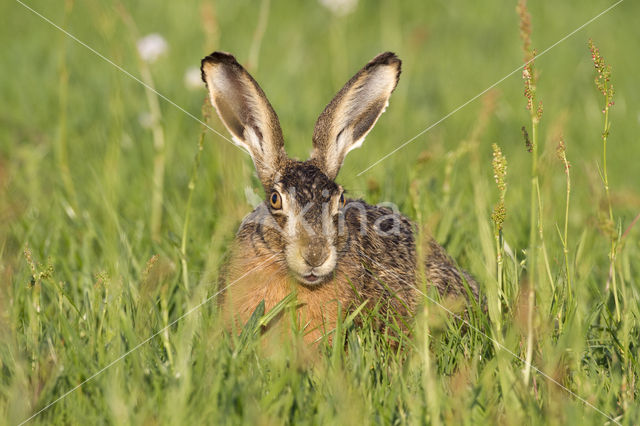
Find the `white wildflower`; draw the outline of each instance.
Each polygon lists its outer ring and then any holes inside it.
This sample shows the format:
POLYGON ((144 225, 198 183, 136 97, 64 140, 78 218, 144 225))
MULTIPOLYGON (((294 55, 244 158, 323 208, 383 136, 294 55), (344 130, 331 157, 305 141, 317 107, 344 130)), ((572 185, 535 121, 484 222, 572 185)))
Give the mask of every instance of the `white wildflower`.
POLYGON ((131 135, 125 132, 122 133, 121 141, 121 145, 124 150, 128 150, 132 148, 133 148, 134 144, 133 139, 131 135))
POLYGON ((152 33, 138 40, 137 45, 138 52, 142 60, 150 63, 154 62, 168 50, 168 45, 165 39, 159 33, 152 33))
POLYGON ((201 72, 199 68, 195 67, 190 67, 185 71, 184 78, 184 84, 187 89, 192 90, 196 90, 200 89, 204 87, 201 77, 201 72))
POLYGON ((338 16, 345 16, 351 13, 355 10, 357 6, 358 0, 319 0, 319 3, 327 8, 334 14, 338 16))
POLYGON ((143 112, 145 113, 141 113, 138 117, 138 121, 139 123, 143 128, 148 129, 152 128, 154 121, 152 114, 149 112, 143 112))

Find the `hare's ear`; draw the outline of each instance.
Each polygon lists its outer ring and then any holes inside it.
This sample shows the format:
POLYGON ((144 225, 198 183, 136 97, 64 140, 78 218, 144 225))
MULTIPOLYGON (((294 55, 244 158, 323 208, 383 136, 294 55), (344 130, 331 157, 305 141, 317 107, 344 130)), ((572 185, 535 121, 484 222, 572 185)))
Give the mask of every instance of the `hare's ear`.
POLYGON ((335 179, 347 153, 353 149, 360 147, 365 138, 387 106, 390 95, 397 85, 401 69, 401 62, 394 53, 386 52, 377 56, 372 60, 354 76, 350 79, 327 106, 318 119, 313 136, 313 150, 311 158, 328 177, 335 179))
POLYGON ((236 60, 232 55, 222 52, 215 52, 201 60, 201 66, 202 78, 208 89, 211 102, 222 121, 232 136, 234 143, 248 151, 252 158, 259 177, 266 190, 270 188, 276 175, 281 169, 287 158, 284 148, 283 136, 278 118, 263 91, 252 77, 236 60))

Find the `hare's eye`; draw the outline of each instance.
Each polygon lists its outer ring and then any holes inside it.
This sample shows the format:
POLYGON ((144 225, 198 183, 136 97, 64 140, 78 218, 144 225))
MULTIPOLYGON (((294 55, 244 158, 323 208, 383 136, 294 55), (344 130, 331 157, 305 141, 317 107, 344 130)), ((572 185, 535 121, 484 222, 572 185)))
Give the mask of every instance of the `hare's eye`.
POLYGON ((272 208, 277 209, 281 209, 282 207, 282 200, 280 195, 277 191, 273 191, 270 197, 270 204, 272 208))
POLYGON ((345 205, 345 201, 344 194, 341 194, 339 201, 339 204, 340 208, 344 207, 345 205))

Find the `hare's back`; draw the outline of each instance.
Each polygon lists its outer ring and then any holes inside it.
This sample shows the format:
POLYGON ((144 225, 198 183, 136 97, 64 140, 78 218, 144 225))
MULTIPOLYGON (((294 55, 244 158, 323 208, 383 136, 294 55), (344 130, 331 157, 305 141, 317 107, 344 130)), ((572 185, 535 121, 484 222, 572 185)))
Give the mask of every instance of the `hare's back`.
POLYGON ((414 226, 409 219, 387 207, 369 205, 361 200, 349 200, 345 207, 345 221, 352 244, 351 251, 355 251, 370 262, 372 267, 406 271, 413 271, 415 267, 415 249, 414 226))
MULTIPOLYGON (((348 203, 345 215, 352 241, 350 251, 355 254, 370 267, 373 273, 380 279, 396 288, 409 287, 415 290, 416 280, 416 257, 415 226, 408 218, 386 207, 372 206, 360 201, 352 201, 362 205, 357 208, 348 208, 352 203, 348 203)), ((477 283, 467 272, 459 268, 453 260, 437 242, 427 235, 424 239, 421 256, 428 284, 436 287, 441 294, 467 295, 467 285, 475 299, 478 297, 477 283)))

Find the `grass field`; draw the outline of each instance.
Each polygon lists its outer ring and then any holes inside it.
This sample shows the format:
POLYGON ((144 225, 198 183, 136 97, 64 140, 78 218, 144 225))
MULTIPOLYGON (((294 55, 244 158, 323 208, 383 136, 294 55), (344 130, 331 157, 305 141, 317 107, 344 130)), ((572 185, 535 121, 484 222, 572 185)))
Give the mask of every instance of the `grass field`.
POLYGON ((639 424, 640 416, 640 225, 633 222, 640 211, 640 93, 638 82, 640 4, 626 0, 549 50, 545 50, 616 2, 542 1, 529 5, 532 23, 531 45, 540 55, 533 64, 534 112, 528 111, 521 69, 472 102, 464 104, 524 63, 517 2, 362 1, 344 17, 315 1, 160 2, 151 0, 118 2, 22 0, 1 2, 0 112, 0 423, 69 424, 197 424, 202 423, 419 424, 639 424), (261 84, 279 116, 290 156, 308 157, 314 120, 343 83, 377 53, 391 49, 403 60, 403 73, 387 110, 361 148, 349 154, 337 180, 353 195, 373 203, 391 201, 415 222, 426 226, 455 259, 478 279, 488 310, 471 310, 462 321, 428 298, 416 319, 412 340, 396 353, 367 325, 357 330, 349 320, 339 326, 331 343, 308 351, 296 339, 267 355, 252 323, 238 336, 225 334, 216 313, 217 272, 241 219, 263 195, 249 156, 203 126, 199 119, 226 136, 223 126, 204 104, 204 85, 193 86, 187 72, 215 49, 233 52, 261 84), (591 38, 611 68, 614 104, 603 114, 607 101, 594 82, 597 73, 587 44, 591 38), (156 60, 142 61, 135 44, 149 33, 160 33, 169 48, 156 60), (494 143, 506 159, 506 193, 494 182, 494 143), (369 166, 462 105, 456 112, 374 167, 369 166), (505 213, 497 225, 491 214, 502 198, 505 213), (75 36, 84 46, 57 29, 28 7, 75 36), (564 142, 569 175, 556 147, 564 142), (522 126, 535 146, 527 152, 522 126))

